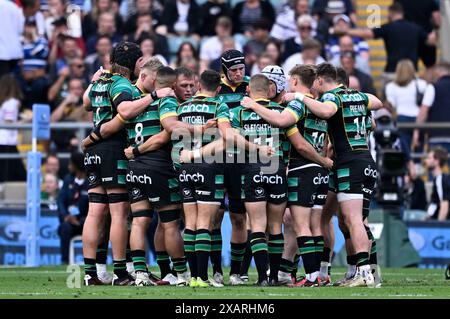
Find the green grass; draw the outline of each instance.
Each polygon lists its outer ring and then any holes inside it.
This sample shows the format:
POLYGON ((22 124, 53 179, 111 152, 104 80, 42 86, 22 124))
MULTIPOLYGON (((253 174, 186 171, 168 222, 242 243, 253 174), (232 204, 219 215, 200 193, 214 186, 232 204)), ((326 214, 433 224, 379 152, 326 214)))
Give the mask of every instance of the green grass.
MULTIPOLYGON (((64 267, 43 267, 39 268, 0 268, 0 298, 60 298, 64 299, 91 298, 115 298, 126 299, 147 298, 156 299, 161 298, 180 299, 213 298, 219 299, 236 298, 276 299, 313 298, 391 298, 450 298, 450 281, 444 279, 444 271, 440 269, 384 269, 382 273, 383 277, 383 287, 379 289, 330 287, 308 288, 270 287, 265 288, 253 287, 249 284, 241 287, 205 288, 175 287, 115 287, 107 286, 85 287, 81 284, 81 288, 68 288, 66 282, 69 274, 64 267)), ((345 268, 333 269, 333 280, 342 278, 345 268)), ((251 283, 257 278, 254 272, 250 274, 251 283)))

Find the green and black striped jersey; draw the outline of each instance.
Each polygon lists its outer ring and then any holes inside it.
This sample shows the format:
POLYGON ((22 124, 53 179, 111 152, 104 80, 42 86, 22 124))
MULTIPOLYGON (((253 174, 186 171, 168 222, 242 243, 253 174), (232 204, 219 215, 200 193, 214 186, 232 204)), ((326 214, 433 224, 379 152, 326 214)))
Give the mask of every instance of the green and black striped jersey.
POLYGON ((322 102, 330 104, 337 108, 337 112, 328 120, 328 131, 333 145, 336 158, 351 154, 356 151, 369 151, 367 140, 368 130, 367 126, 370 114, 369 107, 369 100, 367 95, 355 90, 342 87, 338 87, 323 94, 321 98, 322 102))
POLYGON ((236 86, 231 86, 226 83, 223 75, 221 85, 221 90, 219 91, 218 98, 220 102, 226 103, 230 110, 236 107, 240 106, 240 103, 246 93, 246 90, 250 80, 249 76, 244 76, 243 81, 236 86))
MULTIPOLYGON (((96 82, 92 86, 88 94, 91 104, 93 112, 93 121, 94 127, 100 126, 109 121, 117 115, 117 107, 120 102, 132 99, 134 89, 130 81, 121 75, 108 72, 104 72, 96 82)), ((125 141, 126 137, 125 130, 121 130, 106 140, 121 140, 125 141)))
MULTIPOLYGON (((294 99, 293 101, 289 102, 285 110, 289 111, 295 118, 297 122, 296 125, 301 135, 305 138, 307 142, 311 144, 319 154, 324 155, 325 151, 324 148, 327 137, 328 126, 327 121, 318 117, 307 108, 304 103, 294 99)), ((312 162, 305 158, 293 147, 291 147, 290 156, 291 159, 299 159, 308 162, 312 162)))
MULTIPOLYGON (((262 145, 268 145, 274 148, 275 152, 274 156, 281 162, 287 163, 289 156, 290 148, 290 144, 287 137, 299 131, 298 130, 295 125, 288 128, 280 128, 274 127, 268 123, 255 112, 240 106, 230 110, 230 117, 232 127, 239 129, 241 134, 249 141, 255 144, 262 145)), ((281 113, 285 109, 277 103, 262 99, 255 101, 259 104, 281 113)), ((248 151, 246 152, 247 160, 249 157, 248 151)))
MULTIPOLYGON (((126 124, 128 140, 129 145, 134 147, 145 143, 148 139, 164 130, 160 120, 172 116, 176 116, 176 110, 178 106, 178 103, 176 99, 172 97, 165 97, 152 102, 141 114, 140 114, 134 118, 127 121, 126 124)), ((142 155, 146 158, 155 159, 171 160, 171 143, 167 143, 159 149, 151 152, 148 152, 142 155)), ((140 98, 146 95, 146 94, 142 92, 135 86, 135 98, 140 98)))

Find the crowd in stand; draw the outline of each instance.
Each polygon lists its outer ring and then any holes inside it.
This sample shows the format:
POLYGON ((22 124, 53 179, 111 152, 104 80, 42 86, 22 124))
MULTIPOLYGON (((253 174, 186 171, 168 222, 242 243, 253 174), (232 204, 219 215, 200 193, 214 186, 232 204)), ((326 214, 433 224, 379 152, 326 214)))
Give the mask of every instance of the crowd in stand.
MULTIPOLYGON (((350 86, 359 90, 385 97, 386 107, 398 122, 450 122, 450 89, 450 67, 448 63, 438 61, 436 51, 436 31, 440 25, 439 5, 436 0, 397 0, 389 9, 389 21, 379 27, 357 29, 356 0, 299 0, 285 1, 247 0, 243 1, 207 0, 0 0, 0 124, 30 121, 32 105, 37 102, 51 105, 51 122, 75 121, 89 122, 92 115, 82 109, 82 95, 92 76, 99 68, 110 69, 110 50, 123 39, 138 43, 145 57, 157 56, 163 63, 174 68, 184 66, 199 74, 208 68, 220 71, 220 56, 224 51, 235 48, 245 53, 247 75, 257 74, 267 65, 281 65, 287 74, 294 65, 305 63, 316 64, 327 61, 344 68, 350 76, 350 86), (387 59, 383 80, 383 91, 376 92, 371 74, 369 46, 366 39, 381 38, 385 44, 387 59), (426 68, 425 80, 417 77, 419 59, 426 68)), ((450 151, 450 133, 443 130, 430 132, 428 141, 416 131, 403 131, 401 137, 407 152, 413 150, 423 151, 424 142, 440 145, 450 151)), ((71 152, 78 149, 80 142, 72 131, 59 131, 52 139, 47 152, 71 152)), ((2 153, 16 153, 19 142, 17 130, 0 130, 0 149, 2 153)), ((2 170, 0 182, 26 179, 20 160, 2 160, 10 169, 2 170)))

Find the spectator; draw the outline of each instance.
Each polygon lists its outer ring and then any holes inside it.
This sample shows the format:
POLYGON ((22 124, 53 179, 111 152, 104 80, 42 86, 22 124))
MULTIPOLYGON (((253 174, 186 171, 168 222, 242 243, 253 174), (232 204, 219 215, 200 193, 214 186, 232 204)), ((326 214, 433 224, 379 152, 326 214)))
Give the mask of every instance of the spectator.
POLYGON ((317 37, 321 43, 328 43, 330 34, 330 30, 332 30, 333 23, 333 19, 337 16, 344 14, 348 16, 355 17, 354 15, 349 13, 349 9, 344 1, 336 0, 321 0, 321 5, 319 10, 313 8, 312 15, 318 20, 317 31, 317 37))
POLYGON ((385 69, 384 80, 387 81, 393 80, 396 66, 399 61, 403 59, 408 59, 412 61, 417 71, 418 53, 419 45, 427 41, 431 43, 431 38, 427 40, 427 34, 418 26, 405 20, 403 8, 399 3, 395 3, 389 7, 389 23, 383 25, 379 28, 371 29, 345 29, 339 30, 336 27, 335 30, 342 31, 353 37, 359 37, 367 39, 378 38, 383 38, 385 45, 387 57, 387 63, 385 69))
POLYGON ((57 210, 57 201, 59 189, 58 177, 51 173, 46 173, 43 177, 43 182, 41 194, 41 207, 47 209, 53 210, 57 210))
POLYGON ((302 46, 304 41, 308 39, 313 38, 315 34, 314 27, 313 29, 314 22, 313 18, 309 15, 302 15, 296 20, 297 30, 298 30, 296 36, 286 40, 284 44, 284 49, 283 60, 285 60, 289 57, 294 54, 302 51, 302 46))
POLYGON ((234 31, 234 33, 244 33, 247 37, 251 37, 253 30, 254 25, 263 18, 268 20, 271 29, 275 21, 275 11, 272 5, 269 1, 261 0, 245 0, 245 1, 237 3, 232 12, 234 31))
POLYGON ((61 256, 63 264, 67 264, 69 260, 69 247, 70 241, 73 237, 82 233, 84 222, 87 215, 89 203, 88 200, 88 185, 84 165, 84 156, 80 153, 76 152, 72 153, 69 165, 69 174, 64 178, 64 182, 57 200, 60 225, 58 229, 58 233, 61 241, 61 256))
MULTIPOLYGON (((209 64, 214 60, 220 58, 223 51, 223 43, 224 39, 232 37, 232 31, 233 27, 231 19, 228 17, 224 16, 219 18, 218 17, 215 27, 215 31, 216 35, 208 39, 201 45, 200 50, 200 60, 201 66, 200 71, 201 73, 205 70, 209 68, 209 64)), ((237 49, 241 51, 243 50, 242 46, 238 43, 234 43, 237 49)))
MULTIPOLYGON (((432 122, 450 122, 450 70, 450 63, 446 62, 440 62, 433 68, 437 79, 436 83, 428 85, 425 92, 420 110, 416 121, 417 123, 432 122)), ((440 129, 438 130, 432 130, 428 132, 428 143, 430 147, 441 145, 448 151, 450 150, 450 129, 440 129)), ((415 129, 413 136, 413 149, 419 145, 419 131, 415 129)))
MULTIPOLYGON (((414 66, 410 60, 402 60, 397 64, 396 71, 395 80, 387 84, 386 88, 387 108, 396 113, 398 123, 411 123, 415 122, 418 115, 421 102, 417 100, 418 95, 423 95, 425 91, 427 84, 424 80, 416 78, 414 66)), ((412 137, 412 131, 400 131, 401 138, 410 150, 411 147, 412 137)))
POLYGON ((143 58, 142 61, 146 61, 153 56, 158 58, 163 64, 164 65, 168 65, 167 61, 163 56, 159 54, 155 54, 155 38, 149 34, 147 33, 143 33, 139 39, 138 42, 139 45, 143 54, 143 58))
POLYGON ((195 73, 191 70, 184 67, 180 67, 175 70, 177 75, 176 82, 174 88, 175 94, 179 103, 183 103, 190 98, 195 95, 196 91, 195 78, 195 73))
POLYGON ((190 61, 194 60, 198 62, 199 61, 198 57, 198 53, 194 46, 191 42, 187 41, 184 41, 179 47, 176 55, 176 59, 172 64, 172 68, 176 68, 181 66, 184 62, 189 60, 190 61))
POLYGON ((224 16, 229 17, 231 16, 231 10, 228 3, 222 0, 209 0, 200 6, 200 21, 199 32, 200 36, 214 36, 217 34, 217 30, 215 33, 215 28, 220 17, 224 16))
POLYGON ((63 56, 57 59, 54 65, 50 65, 51 71, 51 77, 54 79, 63 69, 69 65, 69 61, 73 59, 82 57, 82 52, 78 46, 75 38, 68 36, 62 36, 62 50, 63 56))
POLYGON ((279 42, 273 39, 272 39, 267 42, 267 43, 265 47, 264 52, 271 56, 271 58, 274 62, 272 63, 275 65, 281 65, 281 59, 282 55, 281 50, 281 46, 279 42))
POLYGON ((347 73, 349 75, 354 75, 358 80, 360 84, 362 93, 363 92, 372 94, 376 94, 376 92, 373 84, 373 80, 370 75, 363 72, 356 67, 356 55, 354 51, 343 51, 341 54, 340 63, 342 67, 347 73))
POLYGON ((25 98, 23 102, 24 107, 30 109, 34 103, 47 103, 47 93, 49 85, 48 79, 46 75, 47 59, 49 51, 47 40, 43 37, 40 37, 37 32, 36 23, 33 17, 27 19, 25 27, 23 48, 24 52, 24 60, 22 61, 21 84, 25 98))
MULTIPOLYGON (((288 4, 284 6, 282 11, 277 15, 276 20, 272 28, 270 36, 282 42, 283 42, 291 38, 294 38, 298 36, 298 18, 303 15, 309 15, 309 4, 308 0, 294 0, 292 6, 288 4)), ((317 25, 314 19, 314 27, 317 25)))
POLYGON ((433 178, 433 185, 431 199, 428 208, 428 219, 443 221, 450 219, 449 209, 450 189, 450 179, 449 175, 443 173, 443 169, 448 161, 448 152, 444 148, 438 147, 432 149, 428 154, 426 161, 427 168, 431 171, 433 178))
MULTIPOLYGON (((195 83, 195 86, 198 87, 198 76, 200 68, 199 60, 192 57, 189 58, 183 59, 181 65, 180 63, 180 67, 184 67, 190 70, 194 73, 195 77, 194 79, 195 83)), ((193 90, 196 92, 198 89, 193 90)))
POLYGON ((344 14, 350 17, 352 22, 356 25, 357 19, 355 10, 353 5, 352 0, 315 0, 312 7, 312 15, 316 16, 317 20, 328 14, 333 14, 337 13, 340 14, 344 14))
POLYGON ((259 74, 266 66, 271 65, 276 65, 276 64, 273 59, 273 56, 265 52, 259 56, 257 61, 256 62, 252 67, 251 71, 251 75, 259 74))
MULTIPOLYGON (((21 102, 23 95, 15 78, 12 74, 6 74, 0 77, 0 124, 16 123, 19 118, 19 113, 21 102)), ((23 181, 26 179, 26 175, 22 161, 19 159, 0 160, 0 182, 9 181, 23 181)), ((18 130, 12 130, 0 129, 0 154, 18 154, 17 144, 18 146, 18 130)))
POLYGON ((418 210, 427 211, 427 202, 425 185, 423 181, 413 170, 409 170, 407 175, 405 177, 405 186, 406 190, 405 203, 405 208, 412 210, 418 210))
MULTIPOLYGON (((113 11, 113 0, 93 0, 93 6, 91 12, 84 16, 82 21, 82 25, 83 37, 86 42, 89 38, 94 36, 99 30, 100 17, 103 13, 107 13, 112 14, 112 18, 111 18, 113 22, 109 22, 109 24, 113 24, 117 30, 122 30, 123 21, 120 15, 112 13, 113 11)), ((92 51, 88 51, 89 54, 94 52, 92 51)), ((104 32, 106 34, 110 33, 104 32)))
MULTIPOLYGON (((117 32, 118 28, 116 20, 114 18, 114 14, 110 12, 104 12, 99 15, 98 21, 98 25, 96 34, 92 34, 86 41, 86 50, 87 54, 91 54, 95 52, 95 46, 97 39, 100 35, 106 35, 110 36, 111 40, 112 40, 113 46, 120 42, 122 40, 122 36, 117 32)), ((99 0, 102 1, 107 1, 105 0, 99 0)))
POLYGON ((134 34, 129 34, 125 37, 127 41, 135 42, 139 42, 141 37, 143 38, 149 36, 154 39, 154 54, 158 54, 163 56, 166 61, 169 59, 169 50, 168 41, 166 36, 159 34, 154 31, 153 24, 153 19, 151 15, 147 13, 144 13, 139 15, 137 23, 138 27, 134 34))
POLYGON ((48 6, 46 10, 42 13, 44 13, 45 21, 45 30, 46 30, 45 34, 47 38, 47 39, 51 39, 53 34, 53 31, 55 27, 53 23, 58 20, 62 18, 66 19, 65 18, 66 11, 66 1, 64 0, 48 0, 47 2, 48 6))
POLYGON ((13 71, 16 67, 20 59, 23 59, 23 53, 21 41, 24 28, 25 19, 21 9, 17 7, 17 5, 8 0, 0 0, 0 76, 13 71))
POLYGON ((195 0, 169 0, 165 3, 162 18, 162 24, 164 24, 166 28, 168 33, 175 34, 175 35, 184 36, 193 34, 197 34, 199 31, 199 8, 195 0))
POLYGON ((352 75, 349 75, 349 83, 348 87, 355 90, 360 91, 361 91, 361 85, 359 80, 356 76, 352 75))
MULTIPOLYGON (((226 37, 221 41, 222 43, 222 50, 223 52, 221 54, 227 50, 236 49, 237 44, 233 37, 226 37)), ((217 58, 210 62, 209 67, 209 68, 218 72, 221 72, 222 69, 221 64, 221 59, 220 54, 217 58)), ((247 67, 246 71, 246 73, 248 69, 247 67)))
MULTIPOLYGON (((355 54, 355 64, 356 68, 367 74, 371 74, 370 70, 368 50, 357 46, 354 42, 353 38, 347 35, 339 37, 339 46, 336 48, 331 48, 332 52, 333 51, 331 60, 330 61, 333 65, 337 66, 341 66, 341 53, 344 52, 353 51, 355 54)), ((361 41, 366 44, 368 44, 364 41, 361 41)))
POLYGON ((137 29, 137 21, 139 16, 145 14, 149 14, 152 18, 151 23, 152 21, 152 29, 156 29, 161 23, 161 18, 162 12, 161 7, 156 1, 150 0, 135 0, 136 8, 136 12, 129 16, 126 21, 124 25, 124 34, 130 34, 134 33, 137 29))
POLYGON ((289 74, 289 72, 295 65, 300 64, 312 64, 317 65, 326 61, 320 56, 321 48, 321 44, 317 40, 311 39, 306 39, 303 44, 303 48, 302 52, 294 54, 287 58, 284 64, 283 63, 283 67, 285 74, 289 74))
POLYGON ((270 26, 267 20, 263 19, 254 24, 253 30, 253 34, 252 38, 248 41, 244 47, 244 53, 247 65, 252 66, 257 60, 259 56, 260 56, 269 40, 270 36, 269 31, 270 33, 270 26))
POLYGON ((96 48, 96 52, 86 57, 85 61, 86 69, 87 67, 88 78, 91 79, 93 75, 100 67, 105 65, 105 60, 109 60, 109 55, 112 50, 112 42, 109 36, 105 35, 102 35, 97 38, 96 48))
POLYGON ((75 40, 77 46, 79 51, 79 54, 84 56, 86 50, 84 41, 82 37, 75 38, 70 36, 66 18, 62 16, 62 18, 55 20, 53 23, 54 28, 49 42, 50 50, 49 60, 49 64, 52 65, 59 59, 63 58, 65 53, 63 47, 66 37, 70 37, 70 38, 75 40))
MULTIPOLYGON (((422 28, 422 30, 428 34, 439 28, 441 24, 441 20, 438 1, 434 0, 394 0, 403 6, 406 20, 416 24, 417 25, 422 28)), ((419 47, 419 56, 426 67, 430 67, 434 65, 436 61, 436 47, 427 45, 423 43, 419 47)))

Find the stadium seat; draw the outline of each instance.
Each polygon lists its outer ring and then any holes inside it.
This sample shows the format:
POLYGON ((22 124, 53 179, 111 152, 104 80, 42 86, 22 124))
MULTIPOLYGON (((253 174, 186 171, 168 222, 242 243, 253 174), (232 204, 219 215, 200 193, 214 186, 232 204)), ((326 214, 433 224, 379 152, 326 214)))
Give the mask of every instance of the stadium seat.
POLYGON ((80 235, 73 237, 70 242, 69 251, 69 264, 71 265, 75 264, 75 243, 77 242, 81 242, 82 240, 82 236, 80 235))
POLYGON ((7 182, 3 183, 3 201, 5 205, 19 205, 17 204, 25 205, 26 203, 27 183, 25 182, 7 182))

